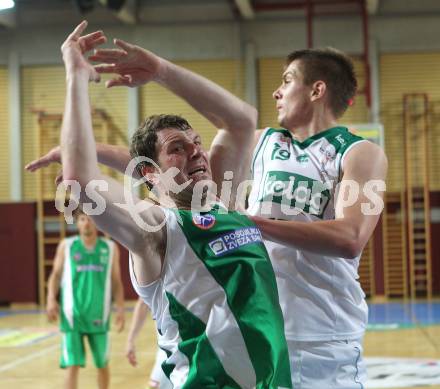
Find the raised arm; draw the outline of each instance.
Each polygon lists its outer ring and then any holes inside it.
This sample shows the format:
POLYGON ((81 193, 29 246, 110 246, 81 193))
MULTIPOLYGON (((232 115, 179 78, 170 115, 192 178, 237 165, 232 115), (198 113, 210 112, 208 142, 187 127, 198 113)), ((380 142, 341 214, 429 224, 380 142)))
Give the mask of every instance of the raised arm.
POLYGON ((385 181, 387 170, 387 160, 382 148, 370 142, 363 142, 349 151, 345 159, 343 176, 339 195, 336 201, 336 220, 318 221, 311 223, 303 222, 272 220, 259 217, 252 217, 262 230, 266 238, 301 250, 305 250, 319 254, 347 258, 354 258, 360 254, 371 236, 378 221, 383 208, 383 196, 385 189, 385 181), (359 190, 357 194, 356 186, 359 190))
MULTIPOLYGON (((88 84, 89 80, 99 81, 99 75, 84 57, 84 53, 104 42, 105 38, 100 31, 83 36, 81 34, 87 26, 87 22, 82 22, 67 39, 62 46, 63 59, 66 67, 66 80, 67 84, 66 99, 61 132, 61 154, 64 182, 75 181, 79 183, 82 189, 80 201, 96 203, 96 196, 91 196, 90 185, 97 182, 102 186, 97 192, 105 201, 105 209, 97 215, 91 214, 99 229, 109 234, 132 252, 136 274, 143 275, 139 281, 147 283, 157 279, 160 273, 162 260, 160 248, 164 245, 166 237, 164 228, 154 232, 146 231, 143 226, 134 220, 130 211, 141 201, 133 196, 134 204, 130 205, 125 205, 124 187, 116 181, 103 175, 99 170, 92 124, 88 90, 88 84), (155 255, 146 256, 151 250, 155 255)), ((164 219, 164 213, 159 207, 151 205, 148 209, 139 216, 150 225, 160 225, 164 219)), ((134 209, 135 213, 140 214, 134 209)))
MULTIPOLYGON (((131 157, 128 148, 123 146, 96 143, 96 150, 98 162, 124 174, 131 159, 131 157)), ((60 146, 55 146, 46 154, 32 161, 25 166, 25 169, 30 172, 33 172, 37 170, 48 166, 53 163, 57 163, 61 164, 61 150, 60 146)), ((140 178, 135 169, 133 177, 136 178, 140 178)))
POLYGON ((133 87, 142 85, 151 81, 155 81, 182 98, 212 123, 219 129, 211 147, 210 158, 214 181, 218 183, 223 181, 224 171, 234 171, 234 182, 240 182, 248 171, 248 164, 252 150, 254 132, 257 124, 257 112, 255 108, 243 101, 213 82, 201 76, 174 64, 138 46, 116 39, 115 43, 120 49, 98 49, 90 59, 104 63, 95 67, 99 73, 114 73, 118 76, 106 83, 108 87, 123 85, 133 87))

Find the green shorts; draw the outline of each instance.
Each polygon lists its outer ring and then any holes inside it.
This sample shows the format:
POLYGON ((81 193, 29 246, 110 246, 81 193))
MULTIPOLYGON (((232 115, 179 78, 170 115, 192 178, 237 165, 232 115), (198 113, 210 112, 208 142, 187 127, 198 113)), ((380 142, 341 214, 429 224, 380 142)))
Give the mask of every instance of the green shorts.
POLYGON ((62 332, 62 341, 61 350, 60 367, 65 368, 71 366, 78 366, 85 367, 85 351, 84 338, 87 337, 90 348, 93 355, 94 363, 97 368, 103 368, 107 366, 109 353, 109 336, 108 332, 86 334, 74 331, 62 332))

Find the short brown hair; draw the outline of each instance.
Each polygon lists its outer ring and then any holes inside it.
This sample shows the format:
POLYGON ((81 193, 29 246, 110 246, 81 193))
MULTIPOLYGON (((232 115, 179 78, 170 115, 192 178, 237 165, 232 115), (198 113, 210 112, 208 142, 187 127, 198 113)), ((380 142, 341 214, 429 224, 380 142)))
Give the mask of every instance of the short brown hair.
MULTIPOLYGON (((161 115, 153 115, 145 119, 139 128, 135 132, 132 137, 130 147, 130 152, 132 159, 140 156, 149 158, 155 162, 157 162, 157 154, 156 145, 158 137, 156 132, 169 128, 185 131, 192 128, 186 119, 176 115, 159 114, 161 115)), ((143 167, 153 165, 146 161, 137 163, 136 168, 138 172, 142 177, 142 171, 143 167)), ((147 184, 151 190, 151 186, 147 184)))
POLYGON ((317 81, 321 80, 326 83, 329 93, 329 101, 332 111, 336 118, 341 117, 348 107, 357 90, 357 82, 353 64, 350 58, 343 53, 333 48, 325 48, 321 49, 307 49, 294 51, 287 56, 286 60, 287 66, 292 62, 296 60, 300 60, 305 85, 310 85, 317 81))

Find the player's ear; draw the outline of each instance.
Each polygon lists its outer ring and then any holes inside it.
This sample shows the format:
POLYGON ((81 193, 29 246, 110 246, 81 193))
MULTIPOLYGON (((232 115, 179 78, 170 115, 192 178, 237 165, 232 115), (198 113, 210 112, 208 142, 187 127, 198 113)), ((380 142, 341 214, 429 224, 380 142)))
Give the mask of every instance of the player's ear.
POLYGON ((325 82, 321 80, 320 80, 313 83, 311 93, 311 100, 314 101, 323 98, 324 94, 325 96, 327 86, 325 82))
POLYGON ((148 166, 142 166, 141 171, 142 175, 146 178, 148 182, 154 186, 158 183, 157 176, 157 170, 154 166, 150 165, 146 165, 148 166))

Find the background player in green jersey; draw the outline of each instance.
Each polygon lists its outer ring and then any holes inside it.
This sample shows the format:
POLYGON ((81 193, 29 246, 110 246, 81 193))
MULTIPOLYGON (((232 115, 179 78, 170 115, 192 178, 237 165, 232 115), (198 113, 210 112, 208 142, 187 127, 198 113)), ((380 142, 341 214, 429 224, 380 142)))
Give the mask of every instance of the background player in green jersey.
POLYGON ((85 350, 84 342, 87 338, 98 373, 98 388, 103 389, 108 388, 110 379, 108 362, 110 349, 109 338, 109 324, 112 296, 116 307, 116 325, 118 332, 122 331, 124 326, 124 303, 123 286, 120 273, 119 258, 119 249, 113 241, 98 236, 98 231, 92 219, 79 210, 76 215, 76 222, 79 235, 64 239, 58 246, 52 272, 48 282, 47 313, 50 322, 56 321, 60 316, 60 327, 62 334, 62 342, 60 366, 66 370, 65 383, 65 388, 74 389, 78 387, 78 376, 79 368, 85 366, 85 350), (60 290, 60 305, 57 301, 57 295, 60 290))

